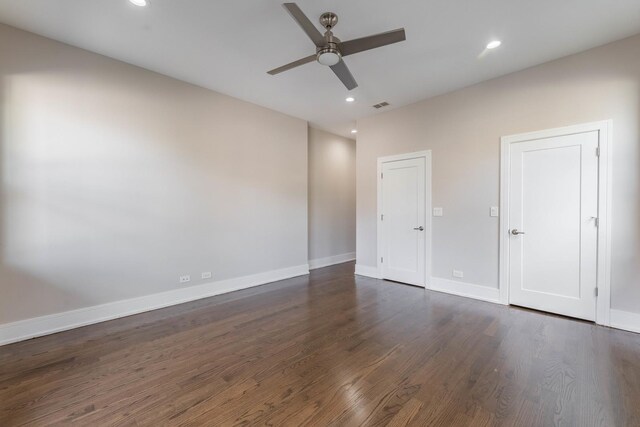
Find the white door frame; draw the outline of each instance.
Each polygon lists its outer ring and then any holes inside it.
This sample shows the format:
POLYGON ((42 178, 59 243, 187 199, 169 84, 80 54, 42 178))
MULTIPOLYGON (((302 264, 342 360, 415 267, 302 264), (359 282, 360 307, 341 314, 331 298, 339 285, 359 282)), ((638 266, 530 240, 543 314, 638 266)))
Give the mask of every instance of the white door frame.
POLYGON ((597 238, 598 251, 597 256, 597 285, 598 293, 596 311, 596 323, 610 327, 610 275, 611 253, 611 225, 609 220, 611 209, 611 155, 612 121, 608 120, 527 133, 501 137, 500 206, 500 269, 499 278, 500 300, 503 304, 509 304, 509 247, 510 243, 509 228, 510 152, 511 144, 528 141, 595 131, 599 132, 599 146, 600 154, 598 164, 598 217, 599 224, 597 238))
POLYGON ((382 202, 382 169, 383 163, 420 158, 425 158, 425 226, 425 284, 424 282, 425 289, 429 289, 431 285, 431 280, 432 226, 431 214, 432 198, 432 154, 431 150, 388 156, 377 158, 377 260, 377 277, 382 278, 381 254, 383 253, 384 241, 384 235, 381 217, 383 209, 382 202))

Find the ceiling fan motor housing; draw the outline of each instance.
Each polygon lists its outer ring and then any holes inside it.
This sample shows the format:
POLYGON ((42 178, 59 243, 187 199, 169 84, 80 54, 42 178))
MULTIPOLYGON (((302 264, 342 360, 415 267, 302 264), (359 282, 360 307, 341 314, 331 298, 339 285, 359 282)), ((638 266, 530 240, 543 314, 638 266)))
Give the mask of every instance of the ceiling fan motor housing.
POLYGON ((323 65, 331 66, 337 64, 341 59, 342 55, 339 49, 338 45, 340 40, 333 36, 329 30, 325 36, 327 41, 326 45, 322 47, 318 47, 316 57, 318 62, 323 65))

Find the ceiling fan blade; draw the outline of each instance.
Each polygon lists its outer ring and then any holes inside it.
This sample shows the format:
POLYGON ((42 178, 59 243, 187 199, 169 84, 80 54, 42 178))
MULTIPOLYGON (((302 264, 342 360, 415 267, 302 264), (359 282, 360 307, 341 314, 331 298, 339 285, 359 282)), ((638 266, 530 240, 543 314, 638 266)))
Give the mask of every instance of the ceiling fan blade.
POLYGON ((351 55, 360 52, 372 49, 399 42, 406 40, 405 32, 404 28, 399 29, 361 38, 347 41, 340 44, 340 50, 343 56, 351 55))
POLYGON ((320 32, 302 11, 297 5, 296 3, 284 3, 283 5, 287 10, 292 17, 318 48, 326 44, 323 36, 320 32))
POLYGON ((338 63, 330 67, 336 75, 342 82, 349 91, 357 87, 358 85, 350 71, 347 66, 345 62, 341 59, 338 63))
POLYGON ((268 74, 275 75, 307 63, 312 62, 316 60, 316 56, 315 54, 300 59, 272 70, 268 71, 268 74))

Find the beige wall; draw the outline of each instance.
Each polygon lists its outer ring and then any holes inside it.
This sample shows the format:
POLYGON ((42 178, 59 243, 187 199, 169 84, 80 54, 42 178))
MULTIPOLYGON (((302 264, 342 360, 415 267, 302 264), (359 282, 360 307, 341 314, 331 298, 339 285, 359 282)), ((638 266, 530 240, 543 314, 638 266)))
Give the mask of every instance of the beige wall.
POLYGON ((490 206, 499 206, 499 161, 501 136, 607 119, 613 119, 612 294, 612 308, 640 313, 640 35, 615 43, 476 85, 445 95, 359 121, 357 161, 357 264, 376 266, 376 157, 428 149, 433 150, 433 205, 444 207, 444 217, 433 219, 433 268, 435 277, 451 278, 453 268, 464 271, 466 282, 497 288, 498 278, 498 219, 489 217, 490 206))
POLYGON ((309 161, 309 259, 313 260, 341 255, 355 252, 356 224, 356 189, 355 176, 356 144, 353 140, 313 128, 309 128, 309 143, 308 147, 309 161))
POLYGON ((191 274, 193 286, 201 282, 201 272, 212 271, 214 281, 307 264, 307 122, 9 27, 0 25, 0 245, 0 324, 13 321, 184 287, 178 284, 179 275, 191 274))

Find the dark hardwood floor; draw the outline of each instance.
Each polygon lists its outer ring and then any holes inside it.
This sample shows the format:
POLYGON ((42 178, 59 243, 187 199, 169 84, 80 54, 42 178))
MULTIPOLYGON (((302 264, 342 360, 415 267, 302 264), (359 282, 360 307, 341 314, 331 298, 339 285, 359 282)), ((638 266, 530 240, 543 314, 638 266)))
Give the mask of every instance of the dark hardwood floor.
POLYGON ((598 327, 589 323, 432 292, 404 285, 353 276, 353 263, 313 271, 310 275, 19 343, 0 348, 0 426, 72 424, 85 426, 118 425, 202 425, 211 426, 244 425, 295 426, 303 425, 530 426, 640 426, 640 335, 598 327))

